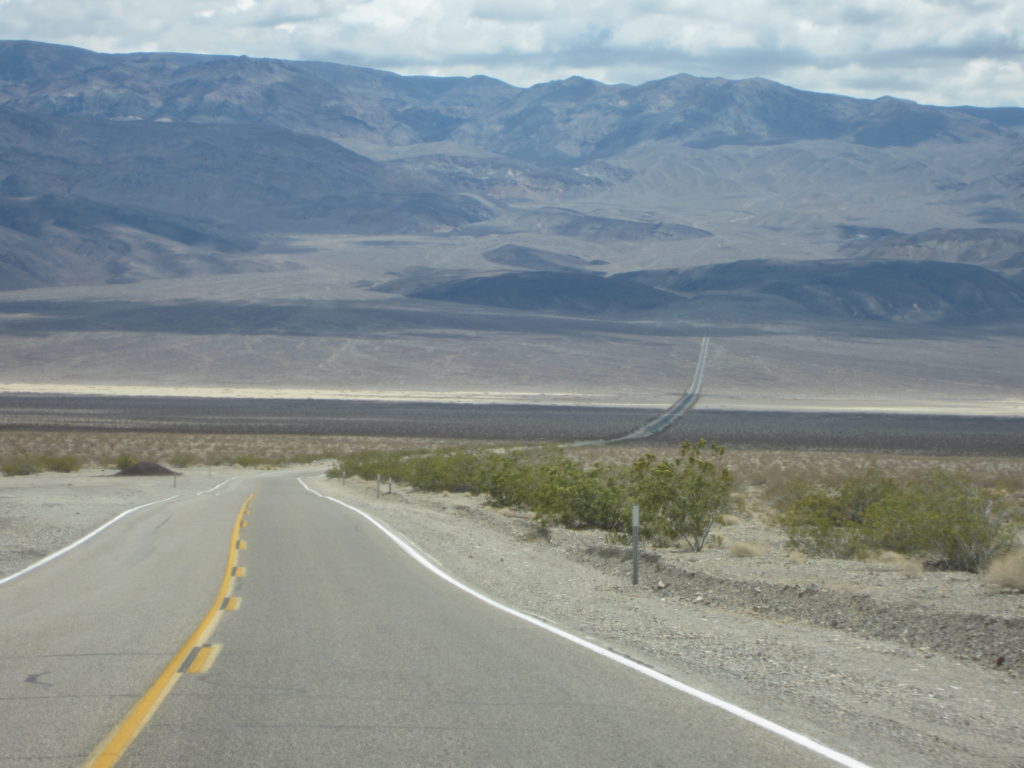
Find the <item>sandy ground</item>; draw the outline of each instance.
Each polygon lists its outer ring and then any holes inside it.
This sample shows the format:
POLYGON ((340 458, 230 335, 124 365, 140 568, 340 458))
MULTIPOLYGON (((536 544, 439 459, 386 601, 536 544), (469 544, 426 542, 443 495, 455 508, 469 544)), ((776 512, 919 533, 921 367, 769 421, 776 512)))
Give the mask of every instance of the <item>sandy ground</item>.
POLYGON ((455 403, 460 404, 518 404, 604 406, 645 408, 652 407, 668 407, 672 401, 626 402, 605 393, 464 391, 366 390, 198 386, 194 387, 140 386, 89 384, 60 384, 0 383, 0 393, 33 394, 148 396, 175 397, 258 399, 293 399, 455 403))
MULTIPOLYGON (((326 480, 320 464, 302 472, 318 491, 345 499, 374 515, 462 580, 496 598, 612 648, 881 768, 1024 768, 1024 595, 992 588, 976 575, 912 572, 897 564, 798 559, 786 553, 777 533, 746 517, 720 529, 721 543, 701 554, 645 547, 639 586, 631 586, 626 548, 599 532, 554 530, 542 536, 527 514, 492 508, 468 495, 415 493, 399 487, 379 500, 368 482, 326 480), (755 556, 732 557, 732 544, 754 545, 755 556)), ((179 478, 115 478, 107 471, 0 478, 0 579, 81 536, 127 508, 181 493, 195 493, 253 470, 190 468, 179 478)))

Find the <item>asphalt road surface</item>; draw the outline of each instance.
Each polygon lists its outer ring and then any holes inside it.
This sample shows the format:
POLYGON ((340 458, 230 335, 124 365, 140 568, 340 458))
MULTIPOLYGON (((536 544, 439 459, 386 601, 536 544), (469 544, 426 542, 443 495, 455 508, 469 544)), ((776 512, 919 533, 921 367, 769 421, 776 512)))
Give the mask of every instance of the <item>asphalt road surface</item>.
POLYGON ((121 766, 588 766, 836 766, 835 755, 824 755, 486 603, 427 570, 363 515, 305 489, 294 474, 280 472, 232 482, 211 493, 185 496, 135 512, 80 547, 0 587, 0 759, 3 768, 117 763, 121 766), (138 727, 118 754, 105 738, 132 721, 138 727), (174 686, 153 694, 159 680, 174 686))

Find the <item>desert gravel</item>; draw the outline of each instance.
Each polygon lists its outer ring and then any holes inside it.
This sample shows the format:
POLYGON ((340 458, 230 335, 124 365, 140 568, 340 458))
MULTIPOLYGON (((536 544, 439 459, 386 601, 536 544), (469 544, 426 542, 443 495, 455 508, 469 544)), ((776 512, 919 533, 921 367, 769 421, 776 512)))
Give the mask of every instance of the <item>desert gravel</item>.
MULTIPOLYGON (((629 656, 875 766, 916 767, 1024 768, 1024 595, 989 588, 980 577, 965 574, 917 573, 901 564, 794 559, 786 553, 776 533, 743 519, 720 529, 721 545, 699 554, 645 547, 639 586, 631 586, 628 548, 597 532, 553 529, 546 536, 522 513, 490 508, 471 495, 415 493, 400 487, 379 499, 368 482, 324 479, 321 466, 302 471, 316 490, 345 500, 371 514, 440 563, 452 575, 499 600, 629 656), (751 557, 730 556, 735 543, 750 545, 751 557)), ((204 490, 247 470, 192 468, 177 478, 112 478, 111 473, 89 472, 0 479, 0 579, 80 537, 125 509, 180 493, 204 490)))

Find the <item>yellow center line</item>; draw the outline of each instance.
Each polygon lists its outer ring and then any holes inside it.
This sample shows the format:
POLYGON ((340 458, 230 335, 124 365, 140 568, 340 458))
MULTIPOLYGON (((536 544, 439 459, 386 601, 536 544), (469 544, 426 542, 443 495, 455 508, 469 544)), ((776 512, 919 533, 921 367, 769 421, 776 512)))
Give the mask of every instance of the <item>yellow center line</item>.
POLYGON ((223 645, 214 643, 204 645, 197 649, 197 652, 192 660, 185 669, 185 673, 190 674, 202 674, 208 671, 214 662, 223 645))
MULTIPOLYGON (((244 502, 236 518, 233 528, 227 566, 217 595, 210 609, 193 633, 173 658, 157 679, 124 718, 96 748, 81 768, 107 768, 114 766, 149 721, 182 674, 182 668, 193 649, 204 644, 214 629, 232 581, 238 550, 245 548, 239 540, 240 523, 255 495, 251 494, 244 502)), ((207 654, 206 659, 212 664, 214 654, 207 654)))

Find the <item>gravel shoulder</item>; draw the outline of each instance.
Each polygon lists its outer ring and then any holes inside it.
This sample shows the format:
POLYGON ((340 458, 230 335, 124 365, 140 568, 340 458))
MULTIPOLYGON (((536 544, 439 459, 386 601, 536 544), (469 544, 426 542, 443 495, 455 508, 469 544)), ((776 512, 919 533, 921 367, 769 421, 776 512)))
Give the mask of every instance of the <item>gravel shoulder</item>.
MULTIPOLYGON (((552 529, 545 538, 525 514, 488 507, 475 496, 413 492, 398 487, 378 500, 371 484, 356 480, 326 480, 315 466, 302 472, 314 489, 362 508, 440 563, 452 575, 499 600, 622 653, 875 766, 1024 768, 1024 595, 996 592, 977 577, 963 574, 911 573, 898 564, 795 559, 786 554, 776 533, 744 520, 721 529, 722 546, 699 554, 646 547, 638 587, 631 586, 628 549, 598 532, 552 529), (750 557, 730 557, 730 543, 751 543, 761 553, 750 557)), ((250 470, 192 468, 178 478, 114 478, 111 473, 50 474, 0 479, 0 579, 81 537, 126 509, 180 493, 200 492, 235 477, 255 474, 250 470)))
POLYGON ((121 512, 151 502, 206 490, 234 477, 245 474, 245 470, 217 467, 191 470, 178 476, 134 477, 116 477, 113 470, 86 470, 74 473, 48 473, 0 478, 0 579, 17 572, 96 529, 121 512))

